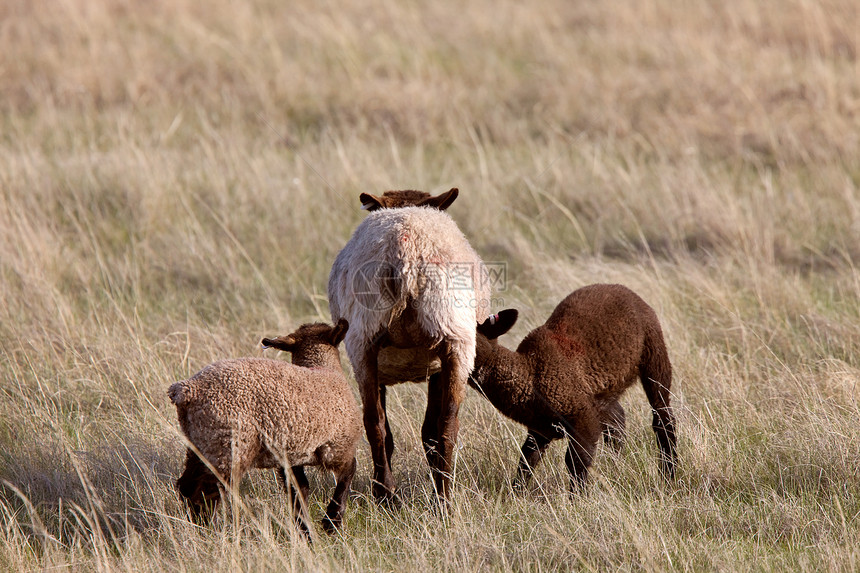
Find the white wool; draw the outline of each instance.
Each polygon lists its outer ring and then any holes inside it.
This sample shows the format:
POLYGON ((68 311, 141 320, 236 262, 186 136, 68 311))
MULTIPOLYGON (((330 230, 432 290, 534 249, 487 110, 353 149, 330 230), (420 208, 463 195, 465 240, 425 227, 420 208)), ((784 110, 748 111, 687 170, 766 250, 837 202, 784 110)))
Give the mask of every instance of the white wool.
POLYGON ((415 312, 414 319, 425 334, 437 342, 444 339, 458 342, 460 357, 469 370, 473 366, 475 349, 475 325, 487 318, 490 300, 490 290, 481 260, 448 214, 433 208, 421 207, 375 210, 360 224, 347 244, 337 257, 330 273, 328 288, 329 303, 333 321, 345 317, 351 324, 344 343, 355 368, 358 358, 372 338, 398 320, 410 304, 415 312))

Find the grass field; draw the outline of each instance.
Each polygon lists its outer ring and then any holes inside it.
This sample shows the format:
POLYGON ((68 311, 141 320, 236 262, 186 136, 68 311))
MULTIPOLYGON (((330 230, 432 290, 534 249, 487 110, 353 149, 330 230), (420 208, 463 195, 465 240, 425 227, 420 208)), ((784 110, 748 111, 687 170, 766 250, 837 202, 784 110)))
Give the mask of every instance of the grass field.
MULTIPOLYGON (((860 225, 860 8, 854 0, 669 1, 420 2, 5 0, 0 9, 0 570, 193 571, 502 571, 857 571, 860 567, 860 225), (402 385, 389 392, 389 411, 397 444, 393 466, 405 505, 395 511, 371 501, 369 447, 361 443, 358 472, 341 536, 318 535, 311 549, 291 531, 287 506, 271 471, 253 473, 242 483, 240 499, 208 529, 190 524, 173 489, 185 451, 166 386, 218 358, 258 354, 260 336, 285 333, 302 322, 329 319, 325 285, 332 260, 362 218, 357 194, 409 187, 438 192, 456 185, 462 193, 449 211, 484 260, 507 265, 506 289, 497 293, 498 308, 519 308, 521 321, 501 342, 512 347, 573 289, 594 282, 624 282, 652 304, 662 321, 673 363, 680 460, 678 484, 662 484, 646 399, 637 386, 624 397, 630 439, 621 455, 600 446, 586 494, 569 501, 561 444, 550 449, 531 493, 515 494, 508 485, 524 433, 471 390, 462 411, 452 510, 438 516, 419 439, 426 388, 402 385)), ((311 512, 319 520, 333 482, 313 471, 311 512)))

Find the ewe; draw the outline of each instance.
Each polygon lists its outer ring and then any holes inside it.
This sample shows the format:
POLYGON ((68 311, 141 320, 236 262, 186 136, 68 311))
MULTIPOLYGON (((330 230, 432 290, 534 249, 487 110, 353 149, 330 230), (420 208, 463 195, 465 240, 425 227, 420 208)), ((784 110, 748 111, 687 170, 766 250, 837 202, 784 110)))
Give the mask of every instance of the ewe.
POLYGON ((475 355, 475 321, 483 321, 488 314, 490 294, 482 262, 449 215, 442 211, 456 199, 457 188, 435 197, 419 191, 386 192, 381 198, 362 193, 363 208, 371 211, 336 258, 329 277, 328 292, 332 320, 346 319, 352 324, 344 342, 360 390, 364 411, 364 425, 371 448, 374 467, 373 495, 379 500, 393 498, 395 489, 390 463, 394 445, 385 410, 385 385, 407 381, 423 381, 438 368, 434 362, 438 358, 442 372, 429 378, 428 401, 421 436, 438 495, 447 499, 454 448, 458 432, 458 413, 475 355))
POLYGON ((490 317, 477 328, 477 354, 470 384, 487 397, 494 406, 511 419, 525 425, 529 429, 513 485, 520 487, 527 483, 550 442, 567 436, 568 444, 565 460, 570 474, 571 492, 584 483, 602 429, 608 440, 620 448, 625 416, 618 399, 638 376, 653 411, 652 427, 659 445, 662 475, 668 479, 673 479, 677 460, 674 419, 670 405, 671 367, 658 318, 652 308, 625 286, 598 284, 577 289, 559 304, 545 323, 528 334, 514 353, 499 345, 496 339, 510 329, 517 319, 517 310, 506 310, 490 317))
POLYGON ((296 522, 305 533, 309 530, 303 517, 309 486, 303 467, 316 465, 333 472, 337 481, 334 495, 327 509, 322 525, 328 533, 340 526, 355 467, 355 452, 361 429, 359 408, 342 370, 337 346, 348 330, 348 322, 340 319, 334 328, 322 323, 303 325, 292 334, 274 339, 264 339, 262 345, 293 353, 293 363, 261 358, 244 358, 218 361, 205 367, 191 378, 171 385, 167 393, 176 407, 181 428, 188 439, 216 472, 217 477, 190 447, 187 452, 185 471, 176 483, 179 493, 186 499, 195 518, 207 521, 221 497, 222 485, 237 484, 249 468, 278 468, 281 483, 291 495, 296 522), (289 487, 284 467, 291 467, 299 493, 289 487))

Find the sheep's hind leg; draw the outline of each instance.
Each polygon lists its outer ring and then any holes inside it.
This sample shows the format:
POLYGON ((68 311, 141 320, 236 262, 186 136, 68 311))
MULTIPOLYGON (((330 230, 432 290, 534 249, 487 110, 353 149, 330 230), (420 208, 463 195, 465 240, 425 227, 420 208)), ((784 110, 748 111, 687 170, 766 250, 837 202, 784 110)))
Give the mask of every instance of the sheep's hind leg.
MULTIPOLYGON (((670 404, 670 396, 671 374, 670 365, 659 369, 653 363, 645 367, 640 368, 640 379, 653 412, 652 425, 660 450, 660 461, 661 473, 665 479, 670 481, 674 479, 677 460, 677 454, 675 428, 675 419, 670 404)), ((664 364, 668 365, 668 357, 654 361, 657 365, 664 364)))
POLYGON ((193 522, 204 524, 209 522, 221 498, 221 486, 217 477, 191 449, 187 449, 185 470, 176 483, 176 487, 181 496, 186 500, 193 522))
POLYGON ((537 466, 541 460, 544 452, 553 440, 531 430, 529 430, 527 437, 521 448, 521 455, 518 466, 516 476, 513 481, 512 486, 515 490, 523 490, 533 476, 533 471, 537 466))
POLYGON ((433 373, 428 380, 428 391, 427 406, 424 419, 422 426, 422 441, 427 462, 431 468, 437 467, 439 463, 437 460, 438 452, 438 426, 441 407, 442 394, 441 379, 441 373, 433 373))
POLYGON ((322 525, 325 531, 330 534, 341 527, 345 508, 351 485, 356 469, 356 460, 354 458, 336 473, 337 483, 333 497, 326 510, 326 515, 322 522, 322 525))
POLYGON ((304 470, 304 466, 292 466, 291 471, 293 477, 292 481, 287 478, 285 467, 278 468, 278 474, 279 480, 286 493, 290 496, 293 517, 298 528, 305 536, 309 538, 310 531, 308 526, 307 503, 309 492, 309 482, 304 470))
POLYGON ((360 355, 359 365, 354 369, 361 396, 363 408, 363 419, 365 430, 370 446, 374 466, 372 490, 375 499, 380 502, 394 500, 395 485, 386 448, 387 423, 385 410, 382 404, 380 387, 378 383, 378 366, 377 357, 379 348, 370 345, 360 355))
POLYGON ((436 448, 435 465, 431 464, 437 495, 446 501, 449 497, 450 483, 453 471, 454 452, 459 430, 458 414, 463 398, 469 371, 464 365, 462 357, 466 353, 462 347, 463 343, 452 341, 445 341, 442 345, 440 356, 442 366, 440 382, 436 395, 432 396, 428 395, 428 411, 431 400, 437 405, 439 414, 436 431, 436 448))
POLYGON ((674 480, 677 461, 677 455, 675 429, 675 421, 674 416, 669 405, 667 405, 654 409, 652 420, 652 428, 656 436, 661 453, 660 458, 661 473, 667 481, 674 480))
POLYGON ((387 389, 385 385, 380 385, 379 390, 380 400, 381 406, 385 416, 385 450, 389 465, 390 466, 395 447, 393 437, 389 423, 386 405, 386 399, 387 389))

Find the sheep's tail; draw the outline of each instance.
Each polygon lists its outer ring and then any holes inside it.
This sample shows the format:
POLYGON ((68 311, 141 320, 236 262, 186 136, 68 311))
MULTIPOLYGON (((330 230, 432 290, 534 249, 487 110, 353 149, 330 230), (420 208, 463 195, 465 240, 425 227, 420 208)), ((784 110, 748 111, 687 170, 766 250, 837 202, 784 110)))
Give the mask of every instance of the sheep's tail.
POLYGON ((188 380, 184 380, 175 383, 170 386, 167 391, 168 396, 175 406, 183 406, 189 403, 193 397, 192 388, 187 384, 188 380))

